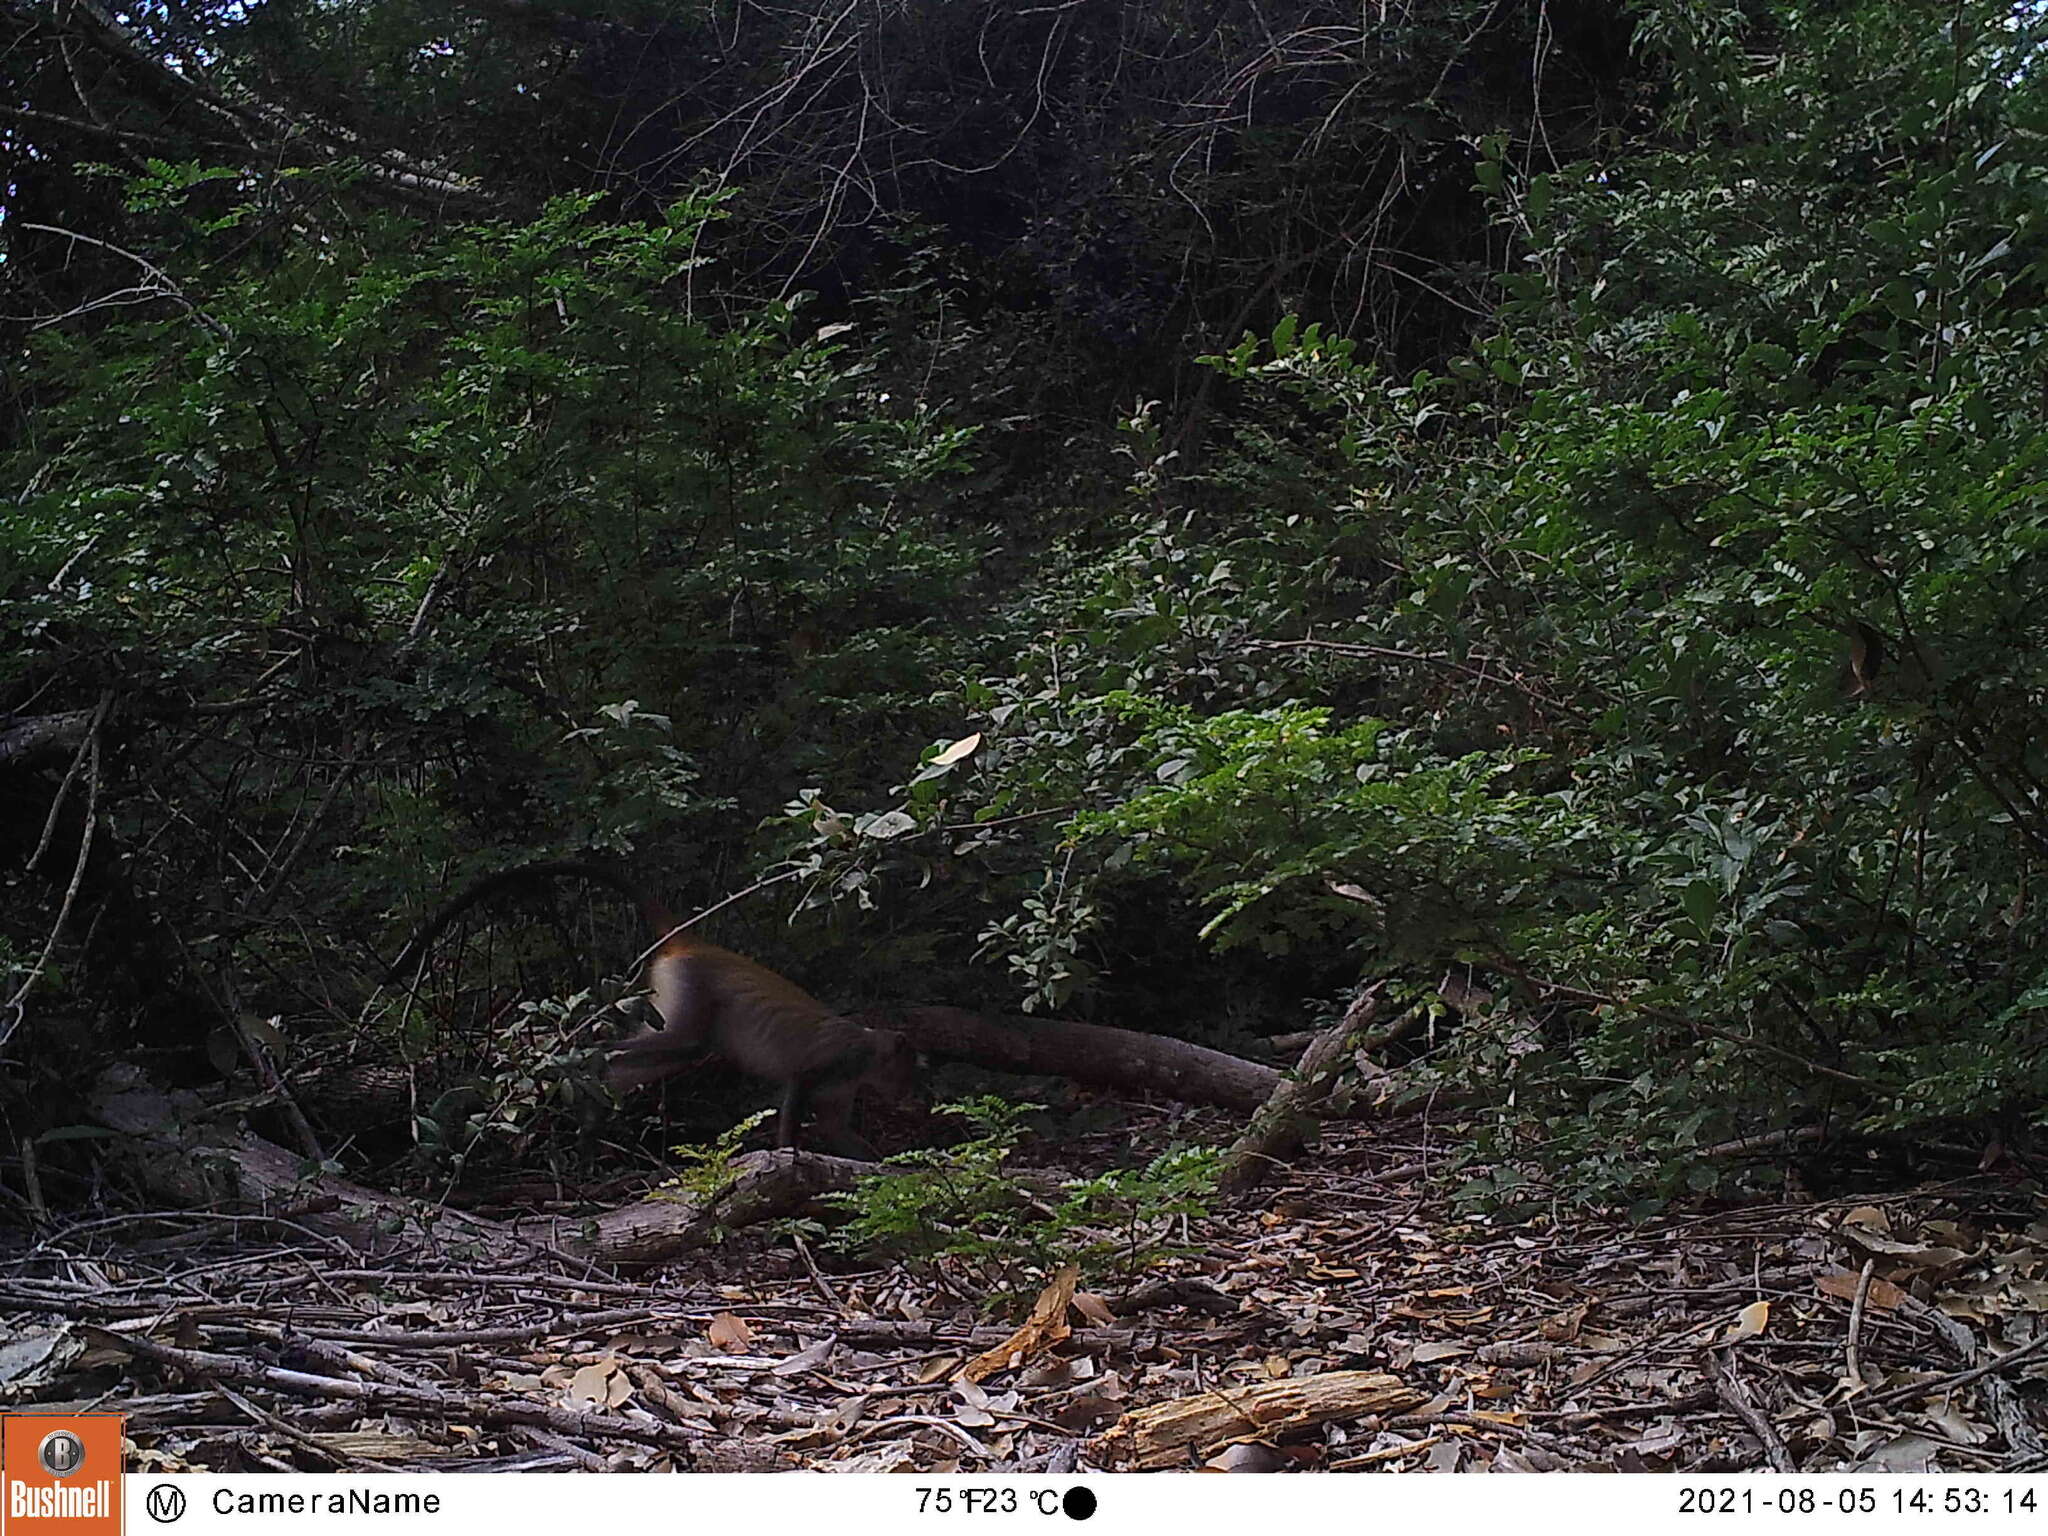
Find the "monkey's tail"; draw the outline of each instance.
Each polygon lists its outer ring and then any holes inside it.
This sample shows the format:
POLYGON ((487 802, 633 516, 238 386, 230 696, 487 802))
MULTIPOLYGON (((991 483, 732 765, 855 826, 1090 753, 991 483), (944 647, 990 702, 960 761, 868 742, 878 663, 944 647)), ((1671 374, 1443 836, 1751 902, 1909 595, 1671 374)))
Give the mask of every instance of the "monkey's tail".
POLYGON ((480 879, 446 905, 408 944, 383 978, 386 986, 417 970, 434 941, 455 921, 474 906, 504 890, 537 885, 559 878, 580 878, 606 886, 633 902, 655 939, 675 928, 675 919, 668 909, 630 876, 608 864, 587 860, 548 860, 517 866, 480 879))

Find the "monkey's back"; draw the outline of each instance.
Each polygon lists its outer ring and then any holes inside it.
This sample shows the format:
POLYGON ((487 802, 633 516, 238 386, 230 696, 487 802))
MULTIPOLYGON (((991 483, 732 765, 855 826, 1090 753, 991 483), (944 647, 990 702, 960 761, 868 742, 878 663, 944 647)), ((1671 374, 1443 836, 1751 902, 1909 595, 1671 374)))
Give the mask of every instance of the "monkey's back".
POLYGON ((663 946, 650 965, 653 999, 666 1027, 627 1043, 613 1070, 614 1083, 632 1087, 681 1071, 695 1053, 710 1047, 749 1075, 782 1082, 858 1071, 868 1055, 867 1032, 838 1014, 793 982, 737 953, 703 942, 677 940, 663 946))

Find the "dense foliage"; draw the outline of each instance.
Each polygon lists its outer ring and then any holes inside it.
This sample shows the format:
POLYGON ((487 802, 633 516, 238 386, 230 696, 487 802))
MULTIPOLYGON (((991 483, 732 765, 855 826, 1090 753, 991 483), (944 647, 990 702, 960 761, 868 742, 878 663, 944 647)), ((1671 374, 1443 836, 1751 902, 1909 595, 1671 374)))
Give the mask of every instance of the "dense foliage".
MULTIPOLYGON (((376 4, 166 13, 11 5, 5 279, 19 324, 0 546, 0 776, 29 812, 0 834, 13 899, 0 930, 4 1051, 22 1082, 72 1080, 140 1046, 190 1075, 234 1068, 222 1021, 269 1017, 297 1060, 358 1054, 366 1037, 474 1073, 541 1042, 576 1067, 573 1030, 488 988, 427 1018, 475 1022, 456 1048, 371 986, 402 932, 447 883, 537 852, 628 852, 682 903, 784 877, 725 916, 726 934, 830 996, 1016 1005, 1228 1041, 1298 1027, 1377 976, 1420 998, 1451 973, 1460 1005, 1411 1075, 1474 1102, 1473 1196, 1560 1175, 1585 1199, 1710 1186, 1741 1166, 1696 1149, 1756 1132, 1979 1150, 2041 1115, 2048 970, 2031 884, 2048 842, 2043 665, 2031 637, 2043 595, 2044 103, 2031 9, 1650 0, 1549 25, 1457 5, 1371 35, 1305 4, 1264 45, 1249 7, 1094 10, 898 6, 842 52, 798 12, 771 29, 522 7, 518 28, 376 4), (1036 60, 1038 113, 966 79, 977 47, 999 81, 1036 60), (274 154, 250 155, 281 100, 300 114, 274 154), (872 139, 847 115, 861 98, 895 106, 872 139), (719 66, 677 82, 715 34, 719 66)), ((574 1080, 527 1066, 475 1120, 507 1125, 574 1080)), ((69 1123, 71 1103, 3 1088, 14 1143, 69 1123)))

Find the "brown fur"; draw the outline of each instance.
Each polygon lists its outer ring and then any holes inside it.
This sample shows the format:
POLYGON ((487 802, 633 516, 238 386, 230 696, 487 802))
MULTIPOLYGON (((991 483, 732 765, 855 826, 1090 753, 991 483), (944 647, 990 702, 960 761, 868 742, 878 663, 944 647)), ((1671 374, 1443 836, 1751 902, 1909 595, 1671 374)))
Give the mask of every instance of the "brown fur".
POLYGON ((515 868, 479 881, 458 897, 414 940, 391 973, 395 976, 412 967, 428 945, 462 912, 500 889, 563 877, 583 878, 607 885, 636 903, 655 943, 648 965, 653 1001, 664 1025, 625 1042, 607 1069, 607 1085, 620 1094, 688 1071, 708 1048, 749 1074, 782 1086, 777 1141, 794 1148, 805 1108, 815 1107, 818 1145, 843 1155, 872 1158, 875 1151, 852 1129, 856 1097, 865 1088, 888 1100, 907 1100, 916 1094, 915 1054, 901 1036, 887 1030, 868 1030, 830 1009, 795 984, 744 956, 678 932, 674 915, 626 876, 601 864, 551 860, 515 868))

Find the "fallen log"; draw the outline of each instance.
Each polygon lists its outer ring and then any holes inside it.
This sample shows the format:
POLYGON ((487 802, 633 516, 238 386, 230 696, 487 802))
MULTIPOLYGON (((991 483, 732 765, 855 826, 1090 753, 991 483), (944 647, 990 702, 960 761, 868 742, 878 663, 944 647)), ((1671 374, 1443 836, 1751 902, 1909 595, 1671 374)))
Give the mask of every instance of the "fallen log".
POLYGON ((1282 1079, 1275 1068, 1181 1040, 1068 1020, 1015 1016, 998 1018, 948 1006, 918 1006, 871 1010, 859 1016, 864 1025, 898 1030, 922 1053, 1022 1075, 1055 1076, 1082 1083, 1232 1109, 1253 1110, 1264 1104, 1282 1079))
POLYGON ((184 1207, 266 1219, 330 1244, 342 1258, 415 1253, 458 1254, 487 1265, 499 1265, 541 1252, 574 1265, 635 1268, 673 1260, 731 1229, 803 1212, 824 1193, 851 1188, 873 1165, 816 1153, 776 1151, 747 1154, 734 1159, 735 1179, 708 1200, 680 1195, 653 1198, 583 1217, 534 1216, 503 1223, 423 1200, 382 1193, 347 1179, 224 1119, 194 1093, 159 1091, 132 1067, 116 1066, 103 1075, 92 1099, 100 1123, 123 1134, 135 1175, 154 1195, 184 1207))

